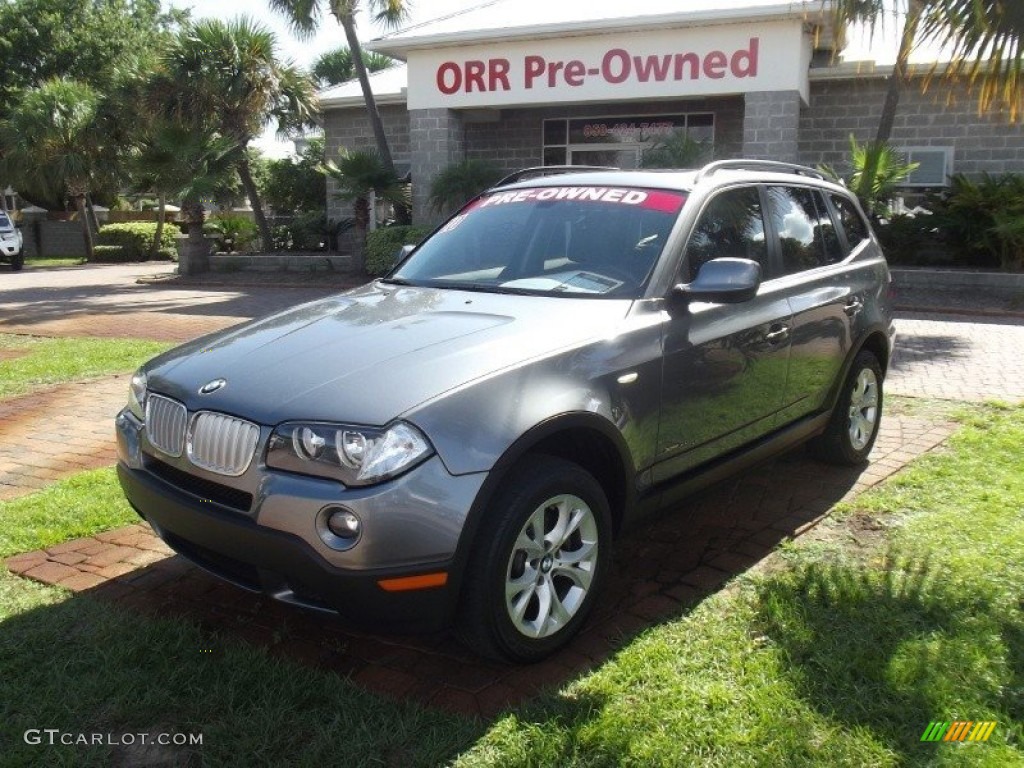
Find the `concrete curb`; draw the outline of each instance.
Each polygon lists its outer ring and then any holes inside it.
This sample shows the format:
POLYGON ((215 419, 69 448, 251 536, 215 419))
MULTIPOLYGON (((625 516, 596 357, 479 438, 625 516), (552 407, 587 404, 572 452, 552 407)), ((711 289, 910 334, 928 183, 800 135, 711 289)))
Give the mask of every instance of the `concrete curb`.
POLYGON ((897 287, 915 287, 952 288, 973 287, 1007 289, 1024 289, 1024 273, 987 272, 970 270, 914 268, 891 268, 890 272, 897 287))

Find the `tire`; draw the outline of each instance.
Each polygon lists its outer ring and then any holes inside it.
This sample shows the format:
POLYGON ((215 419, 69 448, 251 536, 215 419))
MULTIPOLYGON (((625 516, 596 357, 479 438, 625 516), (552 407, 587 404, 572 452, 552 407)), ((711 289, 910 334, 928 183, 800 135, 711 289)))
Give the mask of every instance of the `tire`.
POLYGON ((602 587, 611 559, 611 515, 606 495, 598 482, 580 466, 553 456, 528 456, 509 474, 490 507, 493 517, 482 525, 469 561, 457 625, 460 638, 477 653, 494 659, 534 663, 569 642, 586 620, 602 587), (572 528, 556 542, 558 529, 572 528))
POLYGON ((829 463, 844 466, 857 466, 866 462, 875 442, 881 421, 883 406, 883 375, 879 361, 874 354, 868 351, 861 351, 855 358, 845 381, 834 411, 825 432, 810 442, 812 452, 820 459, 829 463))
POLYGON ((22 250, 17 253, 18 254, 13 255, 11 263, 12 267, 12 271, 20 271, 24 265, 24 251, 22 250))

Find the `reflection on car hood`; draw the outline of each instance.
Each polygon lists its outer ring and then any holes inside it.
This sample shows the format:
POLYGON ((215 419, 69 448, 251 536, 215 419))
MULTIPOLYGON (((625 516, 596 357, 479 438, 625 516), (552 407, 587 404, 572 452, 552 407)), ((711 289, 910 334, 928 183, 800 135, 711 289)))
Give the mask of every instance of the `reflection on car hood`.
POLYGON ((627 314, 631 301, 491 294, 415 287, 396 287, 374 283, 351 292, 312 303, 177 348, 156 359, 149 367, 150 389, 182 400, 191 408, 224 411, 267 424, 304 419, 382 425, 432 397, 496 371, 607 335, 627 314), (229 385, 210 395, 198 395, 200 387, 222 377, 229 385))

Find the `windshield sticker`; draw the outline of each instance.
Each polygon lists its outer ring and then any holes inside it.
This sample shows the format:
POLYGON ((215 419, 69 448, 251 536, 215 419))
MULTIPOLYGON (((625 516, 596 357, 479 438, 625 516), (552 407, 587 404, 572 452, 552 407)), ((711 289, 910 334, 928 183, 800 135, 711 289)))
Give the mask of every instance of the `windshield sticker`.
POLYGON ((684 195, 668 192, 608 187, 579 187, 548 187, 528 189, 494 194, 479 201, 477 207, 484 208, 513 203, 536 201, 567 200, 586 202, 599 202, 635 206, 670 213, 678 213, 685 199, 684 195))

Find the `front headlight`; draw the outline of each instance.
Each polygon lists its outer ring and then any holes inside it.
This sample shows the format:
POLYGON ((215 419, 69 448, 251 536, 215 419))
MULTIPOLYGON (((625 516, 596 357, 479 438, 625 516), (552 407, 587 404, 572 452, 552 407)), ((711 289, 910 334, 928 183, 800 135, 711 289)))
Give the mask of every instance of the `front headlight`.
POLYGON ((305 474, 337 479, 347 486, 364 486, 382 482, 402 474, 432 455, 433 449, 426 437, 413 425, 403 422, 396 422, 385 429, 317 423, 290 423, 279 426, 274 432, 269 442, 266 462, 268 467, 305 474))
POLYGON ((141 421, 145 421, 145 412, 148 382, 146 373, 140 368, 131 378, 128 405, 129 411, 141 421))

